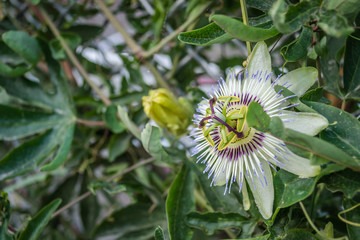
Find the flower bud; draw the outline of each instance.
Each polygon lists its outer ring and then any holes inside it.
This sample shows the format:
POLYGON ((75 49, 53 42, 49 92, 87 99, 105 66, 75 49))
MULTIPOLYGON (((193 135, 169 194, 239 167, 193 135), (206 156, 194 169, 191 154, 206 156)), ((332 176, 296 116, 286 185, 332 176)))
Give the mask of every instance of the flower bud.
POLYGON ((149 96, 144 96, 142 99, 143 103, 144 111, 149 118, 154 120, 160 127, 164 127, 170 132, 177 136, 178 136, 186 132, 186 129, 189 124, 192 117, 192 108, 189 102, 185 98, 181 98, 177 99, 170 91, 166 89, 161 88, 159 89, 149 91, 149 96))

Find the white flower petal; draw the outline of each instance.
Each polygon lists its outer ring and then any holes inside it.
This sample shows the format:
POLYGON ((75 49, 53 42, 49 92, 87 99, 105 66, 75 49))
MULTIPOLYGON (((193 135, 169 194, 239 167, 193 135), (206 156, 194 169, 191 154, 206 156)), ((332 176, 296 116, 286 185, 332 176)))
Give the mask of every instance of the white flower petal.
POLYGON ((327 119, 321 115, 316 113, 302 112, 297 112, 295 115, 294 112, 288 111, 283 110, 279 116, 283 121, 285 129, 286 128, 288 128, 299 132, 302 133, 313 136, 317 134, 327 127, 329 123, 327 119))
POLYGON ((299 175, 300 178, 304 178, 313 177, 319 174, 322 167, 314 165, 311 165, 310 160, 299 156, 293 153, 289 150, 290 154, 292 155, 288 157, 288 160, 282 159, 281 156, 278 160, 284 163, 285 164, 280 167, 283 169, 294 174, 299 175))
POLYGON ((310 67, 303 67, 305 68, 300 68, 292 71, 286 74, 280 78, 277 82, 278 86, 279 85, 287 84, 285 86, 290 86, 288 89, 298 96, 300 97, 301 96, 313 85, 317 78, 318 73, 316 68, 310 67))
MULTIPOLYGON (((270 167, 268 163, 260 159, 264 171, 264 176, 259 176, 255 176, 249 172, 253 177, 245 175, 246 178, 251 190, 258 208, 261 214, 265 219, 269 219, 272 215, 273 211, 274 193, 273 183, 273 179, 270 167), (267 179, 265 184, 264 177, 267 179)), ((242 186, 245 187, 247 186, 242 186)))
POLYGON ((214 185, 217 186, 221 186, 225 185, 227 181, 226 178, 226 173, 225 173, 221 171, 219 174, 219 176, 216 181, 214 185))
MULTIPOLYGON (((262 75, 271 73, 271 58, 266 45, 265 42, 261 41, 256 44, 250 56, 249 61, 246 68, 250 77, 258 72, 262 72, 262 75)), ((271 84, 271 81, 267 81, 266 84, 269 85, 271 84)))

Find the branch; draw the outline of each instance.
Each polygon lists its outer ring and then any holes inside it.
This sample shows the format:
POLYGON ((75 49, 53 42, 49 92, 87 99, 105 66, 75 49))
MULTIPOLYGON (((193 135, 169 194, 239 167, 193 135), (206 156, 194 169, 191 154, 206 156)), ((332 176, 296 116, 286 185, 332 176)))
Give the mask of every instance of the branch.
MULTIPOLYGON (((54 218, 60 214, 64 211, 70 208, 81 201, 86 198, 92 194, 90 190, 89 190, 78 197, 57 211, 52 215, 52 218, 54 218)), ((119 173, 111 177, 107 180, 105 181, 112 181, 121 176, 139 167, 147 164, 155 160, 154 158, 150 158, 139 162, 119 173)))
POLYGON ((76 120, 77 123, 82 124, 88 126, 105 126, 105 122, 103 121, 91 121, 78 118, 76 120))
POLYGON ((60 34, 59 30, 58 30, 53 22, 47 14, 44 9, 40 9, 40 12, 44 20, 49 27, 51 31, 60 42, 70 60, 75 66, 79 71, 82 76, 83 76, 85 80, 98 95, 105 105, 110 105, 111 101, 105 96, 97 85, 92 82, 88 74, 82 66, 70 48, 66 42, 62 37, 60 34))
POLYGON ((169 90, 171 90, 169 86, 158 71, 150 62, 143 58, 143 54, 144 52, 141 46, 138 45, 133 39, 126 31, 124 28, 118 21, 113 14, 105 4, 102 0, 95 0, 95 1, 106 17, 115 28, 123 37, 127 45, 133 53, 138 60, 141 61, 147 66, 154 76, 156 80, 160 86, 169 90))
POLYGON ((169 35, 163 39, 151 49, 143 53, 142 57, 145 58, 145 59, 150 57, 156 53, 160 50, 169 42, 174 38, 177 37, 178 34, 183 31, 189 26, 194 23, 194 22, 197 18, 201 16, 201 15, 212 3, 212 1, 211 1, 206 4, 205 4, 193 15, 188 18, 182 25, 169 35))

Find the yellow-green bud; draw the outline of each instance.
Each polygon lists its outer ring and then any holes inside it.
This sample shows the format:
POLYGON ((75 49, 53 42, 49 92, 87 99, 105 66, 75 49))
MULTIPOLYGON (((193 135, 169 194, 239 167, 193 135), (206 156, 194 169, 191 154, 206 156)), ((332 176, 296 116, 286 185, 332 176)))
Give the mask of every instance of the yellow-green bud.
POLYGON ((144 96, 142 99, 143 103, 144 111, 149 118, 152 119, 161 127, 167 128, 169 132, 170 132, 177 136, 181 135, 186 132, 186 129, 190 123, 192 116, 192 109, 191 105, 185 98, 181 98, 177 99, 170 91, 166 89, 161 88, 159 89, 149 91, 149 96, 144 96))

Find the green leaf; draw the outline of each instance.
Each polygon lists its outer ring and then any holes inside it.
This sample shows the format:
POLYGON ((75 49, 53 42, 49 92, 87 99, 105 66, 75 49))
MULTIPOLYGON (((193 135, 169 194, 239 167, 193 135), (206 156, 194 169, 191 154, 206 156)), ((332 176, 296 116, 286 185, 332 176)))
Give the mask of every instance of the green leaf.
POLYGON ((163 148, 161 142, 161 134, 160 129, 149 124, 147 124, 145 128, 142 132, 141 135, 141 139, 144 149, 149 153, 155 158, 160 161, 166 162, 170 162, 170 158, 166 151, 163 148))
POLYGON ((265 112, 263 108, 259 103, 255 102, 251 102, 248 107, 248 109, 246 117, 246 121, 249 127, 254 127, 260 131, 265 132, 268 128, 270 124, 270 118, 265 112))
POLYGON ((42 230, 43 230, 50 220, 52 215, 61 203, 61 199, 56 199, 49 204, 43 208, 30 220, 25 229, 21 234, 19 238, 19 240, 37 240, 40 235, 42 230))
POLYGON ((185 221, 186 214, 190 211, 195 209, 194 188, 194 181, 192 172, 188 166, 185 163, 170 188, 168 196, 166 200, 166 211, 168 222, 169 233, 172 240, 184 240, 192 238, 193 232, 190 228, 186 226, 185 221))
POLYGON ((251 0, 246 2, 247 7, 255 8, 263 11, 264 12, 268 12, 268 11, 272 6, 274 4, 275 0, 251 0))
POLYGON ((226 42, 234 38, 231 35, 227 33, 215 23, 210 23, 210 24, 202 28, 178 34, 178 39, 183 42, 189 44, 204 46, 212 45, 213 44, 226 42))
POLYGON ((163 231, 161 227, 159 226, 155 229, 154 236, 155 240, 165 240, 163 231))
POLYGON ((299 30, 304 23, 309 21, 312 15, 316 13, 319 9, 320 1, 302 1, 295 5, 290 5, 288 8, 284 0, 277 0, 269 11, 269 15, 272 17, 274 25, 279 32, 284 33, 291 33, 299 30))
POLYGON ((334 145, 328 142, 315 137, 312 137, 305 134, 300 133, 290 129, 285 130, 285 135, 284 139, 286 144, 291 147, 291 151, 297 154, 303 156, 301 155, 307 154, 310 158, 313 156, 329 161, 330 161, 346 166, 356 171, 360 171, 360 160, 352 157, 334 145))
POLYGON ((315 46, 314 48, 317 55, 322 57, 327 58, 328 56, 327 38, 325 35, 315 46))
POLYGON ((285 238, 282 239, 287 240, 305 240, 303 239, 310 240, 317 240, 317 238, 311 233, 302 229, 292 229, 287 231, 285 238))
MULTIPOLYGON (((66 55, 65 51, 62 46, 59 40, 58 39, 54 39, 50 41, 50 47, 51 53, 54 59, 59 60, 64 60, 66 59, 66 55)), ((61 37, 63 38, 70 48, 70 49, 74 50, 81 42, 81 38, 78 34, 67 32, 63 32, 65 33, 61 33, 61 37)))
POLYGON ((166 223, 166 219, 164 217, 164 213, 161 209, 157 208, 150 214, 149 211, 151 204, 137 203, 126 207, 114 212, 100 223, 94 230, 92 234, 92 239, 101 237, 108 236, 116 237, 116 239, 120 239, 126 235, 132 233, 136 233, 147 229, 152 228, 151 235, 153 234, 153 229, 158 226, 162 226, 166 223))
POLYGON ((359 0, 325 0, 324 3, 323 7, 327 9, 327 10, 336 9, 337 12, 342 15, 346 17, 349 21, 349 22, 353 22, 353 21, 357 14, 360 10, 359 8, 355 8, 354 6, 359 6, 360 2, 359 0))
MULTIPOLYGON (((207 175, 203 173, 204 169, 199 166, 195 164, 196 159, 192 159, 189 163, 189 165, 194 173, 195 173, 203 190, 206 197, 212 207, 215 211, 236 212, 242 214, 243 216, 247 216, 247 213, 237 199, 235 194, 224 194, 224 188, 219 186, 215 187, 210 187, 211 180, 208 179, 207 175)), ((237 191, 233 187, 232 190, 237 191)))
POLYGON ((10 106, 0 105, 0 111, 2 114, 0 121, 0 139, 8 140, 12 140, 24 137, 52 128, 57 125, 61 122, 62 116, 58 114, 54 113, 49 113, 37 111, 23 109, 11 107, 10 106))
POLYGON ((327 118, 329 122, 329 126, 321 133, 321 138, 335 145, 351 156, 355 159, 360 159, 360 122, 352 115, 335 107, 320 103, 312 102, 303 102, 309 106, 322 115, 327 118))
POLYGON ((122 122, 126 127, 136 138, 141 139, 141 134, 138 128, 130 119, 127 112, 119 105, 117 105, 118 113, 120 118, 122 122))
POLYGON ((40 0, 29 0, 32 4, 36 5, 40 3, 40 0))
POLYGON ((104 28, 101 26, 92 25, 82 24, 75 24, 77 25, 73 25, 68 28, 66 28, 66 32, 70 32, 74 33, 79 36, 82 41, 83 42, 87 42, 93 39, 101 34, 105 28, 104 28))
POLYGON ((117 106, 115 105, 111 105, 107 107, 105 112, 103 116, 103 118, 106 124, 111 130, 112 132, 116 133, 120 133, 124 131, 125 129, 125 127, 120 121, 117 117, 117 106))
POLYGON ((299 201, 300 201, 306 198, 311 194, 314 189, 315 185, 317 181, 317 178, 299 178, 299 176, 295 175, 284 170, 279 170, 275 175, 274 179, 275 197, 274 204, 275 208, 283 208, 288 207, 299 201))
POLYGON ((36 137, 22 144, 5 155, 0 161, 0 179, 10 178, 33 169, 38 164, 53 150, 57 143, 55 139, 59 137, 61 133, 60 129, 52 129, 54 130, 49 130, 43 134, 36 137))
POLYGON ((75 124, 69 124, 68 127, 63 130, 64 132, 63 137, 61 137, 62 141, 60 143, 56 156, 53 161, 41 167, 40 171, 52 171, 56 169, 62 165, 65 161, 70 150, 74 133, 75 128, 75 124))
POLYGON ((10 203, 8 199, 8 194, 5 192, 1 191, 0 196, 0 219, 1 223, 0 230, 0 239, 5 240, 11 240, 14 238, 9 234, 8 230, 8 226, 10 218, 10 203))
POLYGON ((356 193, 360 191, 360 174, 349 169, 346 169, 346 170, 339 172, 334 173, 323 178, 322 181, 326 183, 326 186, 330 191, 335 192, 339 191, 343 192, 346 197, 350 199, 354 197, 356 193))
POLYGON ((339 62, 336 61, 336 58, 337 52, 341 50, 345 43, 345 39, 343 38, 328 38, 326 43, 328 50, 328 56, 326 57, 320 57, 320 62, 321 72, 323 75, 326 82, 324 89, 330 92, 341 99, 343 99, 343 94, 340 90, 339 81, 339 62))
POLYGON ((306 56, 307 54, 307 50, 310 46, 312 41, 312 37, 313 33, 311 28, 310 27, 302 26, 302 31, 299 37, 297 38, 292 42, 282 47, 280 51, 281 54, 287 62, 294 62, 306 56))
MULTIPOLYGON (((343 217, 347 220, 351 222, 359 224, 360 214, 360 208, 358 207, 354 209, 345 213, 344 213, 343 217)), ((360 235, 360 228, 356 226, 350 225, 352 224, 346 224, 347 229, 350 240, 357 240, 360 235)), ((357 204, 359 204, 358 203, 350 199, 344 199, 343 204, 343 205, 345 209, 349 209, 357 204)))
POLYGON ((244 222, 249 220, 237 213, 231 213, 213 212, 203 213, 192 211, 187 214, 185 220, 190 227, 197 228, 202 230, 208 235, 213 235, 216 230, 221 229, 225 229, 231 227, 240 227, 244 222))
MULTIPOLYGON (((97 197, 96 195, 90 195, 81 201, 79 205, 79 211, 81 219, 81 221, 84 227, 84 233, 86 233, 86 235, 90 240, 90 234, 91 232, 95 227, 98 221, 99 216, 101 209, 101 207, 98 202, 97 197)), ((89 186, 91 180, 89 176, 86 175, 88 174, 84 174, 84 175, 81 182, 81 187, 80 192, 87 192, 88 190, 88 184, 89 186)))
POLYGON ((111 195, 118 194, 118 193, 126 191, 126 189, 125 185, 113 183, 111 182, 102 181, 98 180, 93 180, 88 186, 88 188, 95 196, 98 189, 102 189, 106 192, 111 195))
POLYGON ((132 137, 131 135, 127 133, 122 133, 124 134, 115 134, 111 136, 108 147, 109 151, 109 161, 112 162, 119 156, 126 152, 130 145, 130 140, 131 142, 132 137))
POLYGON ((323 88, 315 88, 317 89, 312 89, 307 92, 301 97, 301 101, 310 101, 319 102, 327 104, 329 104, 332 102, 328 100, 328 99, 324 97, 324 92, 323 88))
POLYGON ((334 10, 330 10, 320 15, 320 19, 318 23, 319 26, 327 35, 338 38, 347 36, 353 32, 354 30, 348 23, 346 18, 337 13, 338 12, 334 10))
MULTIPOLYGON (((360 41, 350 36, 347 39, 346 44, 346 48, 344 60, 344 89, 346 93, 345 99, 354 99, 360 101, 360 41)), ((360 36, 360 30, 357 31, 357 36, 360 36)))
POLYGON ((267 29, 259 28, 246 25, 245 25, 240 21, 236 19, 222 15, 212 15, 208 20, 213 21, 225 31, 234 37, 244 41, 256 42, 264 40, 271 38, 275 36, 279 33, 274 27, 267 29))
POLYGON ((42 52, 40 47, 36 39, 30 36, 25 32, 19 31, 8 31, 1 36, 3 40, 11 49, 33 65, 37 63, 40 59, 42 56, 42 52))

